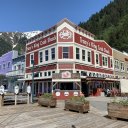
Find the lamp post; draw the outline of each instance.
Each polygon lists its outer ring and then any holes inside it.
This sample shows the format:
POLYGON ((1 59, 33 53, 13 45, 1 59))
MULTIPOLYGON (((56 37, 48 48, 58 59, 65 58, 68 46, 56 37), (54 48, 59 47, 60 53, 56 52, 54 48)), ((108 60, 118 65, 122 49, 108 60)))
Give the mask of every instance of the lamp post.
POLYGON ((33 103, 33 101, 34 89, 33 90, 34 86, 34 60, 31 61, 32 67, 32 80, 31 93, 31 103, 33 103))

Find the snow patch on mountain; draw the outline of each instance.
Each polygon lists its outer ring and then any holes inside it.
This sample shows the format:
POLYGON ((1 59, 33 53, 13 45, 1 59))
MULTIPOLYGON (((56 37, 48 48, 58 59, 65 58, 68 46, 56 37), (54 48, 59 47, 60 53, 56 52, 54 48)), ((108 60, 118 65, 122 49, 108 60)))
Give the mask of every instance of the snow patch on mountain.
POLYGON ((31 31, 29 32, 24 32, 24 34, 27 38, 28 39, 29 39, 34 36, 42 32, 43 31, 31 31))

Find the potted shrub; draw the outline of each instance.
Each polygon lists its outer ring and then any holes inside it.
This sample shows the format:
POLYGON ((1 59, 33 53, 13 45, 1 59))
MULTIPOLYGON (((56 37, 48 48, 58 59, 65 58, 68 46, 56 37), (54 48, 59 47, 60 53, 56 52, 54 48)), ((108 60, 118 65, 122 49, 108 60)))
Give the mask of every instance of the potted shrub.
POLYGON ((43 95, 39 96, 38 100, 38 104, 42 106, 52 107, 56 107, 57 101, 57 99, 50 93, 44 93, 43 95))
POLYGON ((117 100, 119 101, 115 100, 107 104, 108 116, 112 118, 119 118, 124 119, 128 119, 128 97, 127 99, 117 100))
POLYGON ((78 111, 79 113, 83 113, 88 112, 90 108, 89 105, 89 101, 86 100, 84 96, 76 96, 72 97, 70 99, 66 100, 65 101, 65 110, 69 110, 78 111))

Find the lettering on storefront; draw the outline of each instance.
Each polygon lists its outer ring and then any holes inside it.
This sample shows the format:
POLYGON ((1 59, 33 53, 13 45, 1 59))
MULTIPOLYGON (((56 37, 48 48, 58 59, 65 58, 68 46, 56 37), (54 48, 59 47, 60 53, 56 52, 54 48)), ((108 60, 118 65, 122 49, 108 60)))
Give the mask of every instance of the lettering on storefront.
POLYGON ((97 47, 97 50, 103 52, 107 54, 110 54, 109 50, 106 50, 108 49, 101 47, 99 44, 97 47))
MULTIPOLYGON (((97 50, 101 52, 103 52, 107 54, 111 54, 110 51, 110 49, 101 45, 97 44, 94 44, 96 43, 92 41, 85 38, 81 36, 79 36, 79 42, 84 45, 93 49, 97 50)), ((103 43, 105 42, 100 42, 103 43)), ((77 34, 77 36, 78 36, 78 35, 77 34)), ((77 40, 77 42, 78 42, 78 41, 77 40)))
POLYGON ((53 41, 56 41, 56 34, 52 35, 50 38, 50 36, 39 41, 27 46, 27 52, 30 51, 37 49, 47 44, 48 44, 53 41))
POLYGON ((97 47, 94 42, 91 42, 86 40, 81 37, 80 38, 80 43, 84 44, 85 46, 90 47, 94 49, 97 49, 97 47))

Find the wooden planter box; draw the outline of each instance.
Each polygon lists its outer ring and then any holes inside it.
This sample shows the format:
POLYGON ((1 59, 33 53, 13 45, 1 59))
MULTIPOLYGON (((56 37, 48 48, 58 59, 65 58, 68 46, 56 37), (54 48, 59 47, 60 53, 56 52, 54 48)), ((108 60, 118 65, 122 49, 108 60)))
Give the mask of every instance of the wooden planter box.
POLYGON ((69 100, 65 100, 65 110, 71 110, 76 111, 80 113, 84 113, 89 111, 90 107, 89 106, 89 101, 88 101, 85 103, 74 101, 69 100))
POLYGON ((39 97, 38 100, 38 104, 42 106, 52 107, 56 107, 57 103, 57 102, 56 98, 47 98, 39 97))
POLYGON ((124 105, 116 103, 108 103, 107 105, 108 115, 109 117, 114 118, 128 119, 128 105, 124 105))

